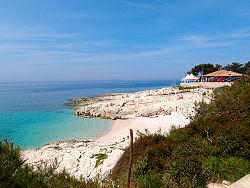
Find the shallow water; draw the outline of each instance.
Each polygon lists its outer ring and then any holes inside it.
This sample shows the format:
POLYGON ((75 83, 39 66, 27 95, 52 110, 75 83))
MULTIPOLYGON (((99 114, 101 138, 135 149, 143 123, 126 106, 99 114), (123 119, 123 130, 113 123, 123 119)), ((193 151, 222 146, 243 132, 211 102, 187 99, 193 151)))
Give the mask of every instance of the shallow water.
POLYGON ((172 86, 179 83, 174 81, 140 81, 128 82, 124 81, 110 82, 103 81, 101 82, 53 82, 19 83, 0 83, 0 139, 7 138, 16 145, 21 145, 22 150, 34 147, 40 147, 47 143, 56 141, 72 139, 93 139, 108 132, 111 127, 112 121, 98 118, 87 118, 77 117, 73 115, 74 111, 64 106, 68 99, 92 96, 105 93, 132 92, 150 89, 156 89, 164 87, 172 86))

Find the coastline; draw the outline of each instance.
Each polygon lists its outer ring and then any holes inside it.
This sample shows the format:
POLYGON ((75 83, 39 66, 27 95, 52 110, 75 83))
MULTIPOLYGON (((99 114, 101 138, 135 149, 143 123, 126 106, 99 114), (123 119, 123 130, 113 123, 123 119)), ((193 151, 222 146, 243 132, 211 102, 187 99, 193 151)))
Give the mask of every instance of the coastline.
POLYGON ((76 116, 91 117, 100 117, 106 119, 110 119, 114 120, 119 119, 130 119, 138 117, 149 117, 164 114, 164 112, 168 114, 174 111, 182 113, 186 116, 193 117, 195 114, 195 104, 201 101, 208 102, 212 99, 212 90, 203 88, 179 89, 181 87, 171 87, 155 90, 149 90, 131 93, 121 93, 110 95, 105 95, 93 98, 89 98, 73 99, 78 101, 83 106, 79 106, 74 113, 76 116))
POLYGON ((135 140, 137 136, 137 131, 144 134, 151 133, 149 134, 158 133, 166 134, 171 130, 172 126, 183 127, 188 124, 195 114, 195 103, 202 101, 209 102, 212 95, 212 90, 208 90, 203 88, 196 88, 183 91, 173 87, 169 88, 164 88, 157 90, 149 90, 132 93, 97 96, 94 103, 92 100, 91 104, 81 107, 75 111, 83 110, 83 117, 87 111, 90 117, 102 117, 104 114, 104 118, 117 119, 112 122, 112 126, 108 133, 101 136, 92 141, 81 140, 79 141, 66 141, 51 143, 39 148, 26 150, 21 153, 23 157, 28 165, 36 166, 46 162, 50 164, 56 159, 58 163, 58 171, 65 169, 66 171, 77 178, 94 178, 98 176, 100 178, 105 178, 110 171, 114 166, 123 153, 125 148, 129 146, 129 129, 133 129, 135 140), (106 156, 102 159, 97 158, 99 155, 106 156), (114 115, 121 118, 113 118, 114 115), (106 104, 115 104, 108 106, 106 104))

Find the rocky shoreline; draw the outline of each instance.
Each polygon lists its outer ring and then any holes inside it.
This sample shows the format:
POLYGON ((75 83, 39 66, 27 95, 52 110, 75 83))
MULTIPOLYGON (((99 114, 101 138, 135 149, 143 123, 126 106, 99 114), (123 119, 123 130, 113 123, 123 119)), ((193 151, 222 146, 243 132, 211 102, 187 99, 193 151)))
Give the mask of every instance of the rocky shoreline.
POLYGON ((125 148, 129 145, 129 129, 133 129, 135 140, 137 136, 136 131, 143 132, 146 130, 150 133, 154 133, 160 130, 163 133, 168 133, 172 126, 183 127, 189 123, 191 118, 195 116, 195 104, 202 101, 209 103, 212 98, 212 90, 203 88, 187 89, 183 90, 177 87, 154 90, 143 91, 132 93, 124 93, 103 95, 90 98, 72 99, 71 102, 76 103, 81 106, 75 106, 72 108, 77 108, 74 114, 79 116, 90 117, 98 117, 114 119, 112 130, 106 135, 94 141, 66 141, 47 144, 41 148, 31 149, 22 151, 22 156, 28 165, 36 166, 46 162, 50 164, 56 159, 58 163, 58 171, 65 169, 66 171, 77 178, 83 177, 84 178, 105 178, 106 176, 114 166, 123 153, 125 148))
POLYGON ((92 98, 88 98, 74 99, 71 101, 76 101, 83 105, 78 107, 79 109, 75 111, 75 115, 87 117, 98 117, 112 119, 129 119, 139 117, 148 117, 162 114, 162 110, 169 113, 173 111, 182 113, 184 115, 191 117, 195 115, 195 102, 197 103, 201 101, 209 102, 212 97, 212 90, 210 89, 199 88, 193 89, 187 89, 181 90, 177 87, 173 87, 169 88, 164 88, 156 90, 150 90, 132 93, 124 93, 109 95, 100 96, 92 98))

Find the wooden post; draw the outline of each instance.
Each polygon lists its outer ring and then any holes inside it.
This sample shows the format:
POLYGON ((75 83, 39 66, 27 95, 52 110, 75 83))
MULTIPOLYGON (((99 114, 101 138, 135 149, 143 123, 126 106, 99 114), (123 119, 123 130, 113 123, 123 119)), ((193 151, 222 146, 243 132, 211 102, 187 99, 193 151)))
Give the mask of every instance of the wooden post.
POLYGON ((130 129, 130 158, 128 172, 128 179, 127 188, 130 188, 131 176, 131 170, 133 159, 133 131, 134 130, 130 129))

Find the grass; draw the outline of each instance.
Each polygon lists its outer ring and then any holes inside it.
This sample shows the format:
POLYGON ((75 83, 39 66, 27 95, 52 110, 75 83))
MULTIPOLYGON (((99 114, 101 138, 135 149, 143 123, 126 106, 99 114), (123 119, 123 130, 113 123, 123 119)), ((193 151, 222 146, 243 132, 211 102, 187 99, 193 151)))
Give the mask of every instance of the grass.
POLYGON ((93 158, 95 157, 97 160, 96 161, 95 167, 96 169, 99 165, 103 164, 103 162, 107 157, 108 159, 108 155, 106 154, 95 154, 90 157, 93 158))

